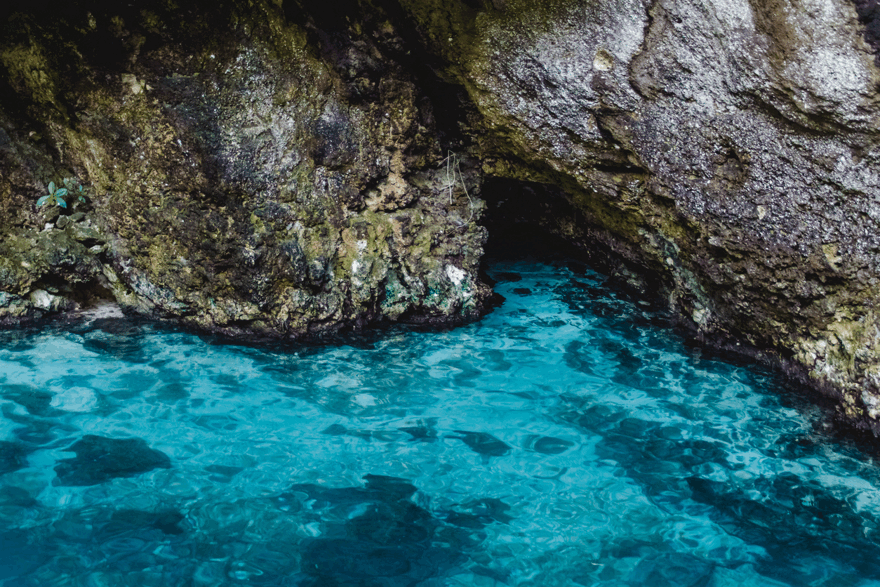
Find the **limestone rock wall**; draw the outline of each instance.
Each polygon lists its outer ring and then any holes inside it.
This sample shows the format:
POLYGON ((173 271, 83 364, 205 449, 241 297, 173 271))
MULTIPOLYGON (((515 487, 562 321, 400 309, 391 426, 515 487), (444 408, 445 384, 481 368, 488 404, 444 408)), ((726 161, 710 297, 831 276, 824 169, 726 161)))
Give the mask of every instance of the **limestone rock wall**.
POLYGON ((74 308, 97 296, 112 297, 133 313, 173 318, 214 331, 251 336, 294 336, 389 320, 453 323, 476 317, 490 291, 477 276, 486 231, 475 223, 483 208, 469 162, 444 150, 438 140, 431 105, 409 74, 381 52, 398 41, 392 27, 369 29, 371 35, 321 30, 297 7, 258 2, 188 4, 189 8, 171 8, 163 2, 140 2, 127 9, 80 3, 57 13, 24 11, 13 14, 5 24, 0 60, 6 85, 0 121, 0 202, 4 207, 0 277, 0 320, 8 322, 74 308), (60 184, 63 177, 86 186, 88 197, 65 210, 34 204, 51 180, 60 184), (76 230, 95 232, 84 240, 76 230))

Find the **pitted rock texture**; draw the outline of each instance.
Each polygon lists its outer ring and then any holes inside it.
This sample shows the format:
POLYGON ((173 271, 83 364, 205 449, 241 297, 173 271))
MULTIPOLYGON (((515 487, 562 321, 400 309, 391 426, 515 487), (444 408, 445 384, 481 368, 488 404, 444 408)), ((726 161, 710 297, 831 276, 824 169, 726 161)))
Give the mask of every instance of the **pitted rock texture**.
POLYGON ((475 223, 483 211, 472 163, 440 147, 429 102, 407 72, 382 53, 400 41, 388 23, 362 24, 366 32, 318 30, 306 13, 266 2, 199 5, 173 10, 159 1, 121 8, 83 3, 57 13, 20 11, 6 21, 0 58, 9 90, 3 103, 1 200, 9 214, 1 246, 6 249, 0 319, 8 321, 74 307, 78 302, 69 287, 80 285, 95 297, 112 297, 129 311, 179 320, 212 331, 245 336, 297 336, 390 320, 453 323, 477 317, 490 291, 477 276, 486 231, 475 223), (63 177, 74 178, 88 187, 85 222, 99 233, 92 251, 45 216, 59 213, 52 205, 35 210, 34 202, 49 182, 63 177))

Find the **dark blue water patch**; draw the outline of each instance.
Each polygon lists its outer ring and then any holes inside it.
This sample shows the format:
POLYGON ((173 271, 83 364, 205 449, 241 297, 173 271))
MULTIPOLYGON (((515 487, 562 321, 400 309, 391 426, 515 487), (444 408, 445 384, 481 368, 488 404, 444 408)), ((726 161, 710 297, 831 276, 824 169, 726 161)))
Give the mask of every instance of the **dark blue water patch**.
POLYGON ((212 474, 209 479, 216 482, 225 483, 231 482, 233 477, 243 471, 243 467, 220 465, 212 465, 205 467, 205 471, 212 474))
POLYGON ((167 455, 149 447, 142 438, 110 438, 92 435, 86 435, 65 450, 76 453, 76 458, 60 460, 55 467, 56 479, 54 484, 70 486, 86 486, 99 484, 111 479, 135 476, 159 468, 171 468, 171 462, 167 455))
POLYGON ((518 282, 522 280, 522 276, 518 273, 511 271, 500 271, 494 273, 494 278, 498 281, 513 283, 518 282))
POLYGON ((405 480, 386 476, 367 475, 365 487, 324 488, 310 484, 299 484, 291 487, 291 495, 303 495, 309 511, 319 519, 333 519, 322 537, 304 541, 302 555, 302 572, 307 578, 306 585, 331 585, 398 586, 417 585, 429 579, 441 579, 468 562, 466 552, 475 545, 472 533, 443 521, 411 500, 417 488, 405 480))
POLYGON ((438 433, 436 429, 437 418, 431 418, 426 421, 421 421, 417 422, 412 425, 398 428, 410 436, 409 440, 413 442, 435 442, 438 438, 438 433))
POLYGON ((561 454, 570 448, 574 446, 573 442, 559 438, 544 436, 532 435, 526 439, 526 449, 535 451, 542 454, 553 455, 561 454))
POLYGON ((21 414, 16 411, 7 404, 0 408, 6 422, 22 425, 11 428, 10 435, 17 442, 29 447, 50 445, 71 432, 75 432, 78 429, 54 420, 31 416, 29 413, 21 414))
POLYGON ((141 339, 138 335, 143 329, 138 326, 122 328, 114 328, 109 331, 101 330, 96 330, 86 334, 82 344, 84 349, 111 358, 123 360, 129 363, 147 363, 150 359, 149 353, 143 347, 141 339))
POLYGON ((322 431, 322 434, 334 436, 348 436, 368 441, 375 439, 382 441, 387 441, 387 431, 349 429, 339 424, 333 424, 322 431))
POLYGON ((125 373, 120 374, 113 378, 112 383, 108 385, 105 394, 117 400, 126 400, 143 395, 146 391, 162 384, 161 372, 156 372, 152 369, 148 370, 144 369, 133 369, 125 373))
POLYGON ((193 423, 198 426, 203 427, 209 430, 221 432, 224 431, 234 431, 239 427, 240 423, 237 417, 233 415, 216 415, 211 414, 198 416, 192 419, 193 423))
POLYGON ((0 507, 31 508, 35 510, 39 509, 39 502, 28 492, 22 488, 6 485, 0 488, 0 507))
POLYGON ((598 376, 595 370, 600 364, 597 355, 597 350, 582 341, 571 341, 566 345, 564 358, 568 367, 587 375, 598 376))
POLYGON ((21 442, 0 441, 0 475, 18 470, 26 466, 28 450, 21 442))
POLYGON ((308 585, 529 586, 742 585, 752 587, 843 585, 873 587, 879 582, 880 478, 874 462, 856 446, 828 438, 818 414, 766 370, 687 346, 669 330, 663 312, 616 294, 602 277, 576 262, 500 262, 489 268, 506 302, 478 323, 446 332, 394 328, 321 345, 248 347, 176 330, 120 321, 0 338, 0 522, 12 559, 4 570, 4 587, 56 585, 308 585))
POLYGON ((185 517, 181 512, 174 510, 148 511, 128 509, 120 509, 111 511, 109 521, 99 527, 99 531, 102 537, 106 538, 110 537, 117 538, 121 536, 129 538, 146 533, 154 533, 153 540, 159 540, 166 536, 176 536, 184 533, 185 517))
POLYGON ((155 392, 155 398, 161 402, 174 403, 189 397, 189 392, 187 386, 180 382, 174 382, 170 383, 163 383, 155 392))
POLYGON ((4 385, 1 392, 3 397, 11 399, 16 403, 24 407, 29 414, 39 416, 50 416, 58 412, 51 406, 53 394, 33 387, 22 385, 4 385))
MULTIPOLYGON (((709 517, 728 533, 748 543, 762 544, 770 556, 755 567, 766 576, 798 585, 812 584, 832 547, 836 552, 834 557, 846 571, 863 576, 880 576, 880 566, 876 563, 878 552, 876 543, 863 552, 853 544, 878 527, 875 516, 853 512, 844 497, 837 497, 819 482, 806 481, 800 476, 783 472, 771 476, 737 476, 746 467, 732 461, 724 443, 682 438, 680 433, 669 431, 655 422, 628 418, 619 422, 615 432, 607 434, 597 447, 599 456, 617 461, 627 469, 627 475, 638 482, 647 495, 670 511, 688 511, 690 501, 710 506, 709 517), (797 560, 786 560, 794 551, 799 553, 797 560), (713 478, 704 478, 705 472, 710 472, 713 478)), ((703 567, 712 562, 704 560, 703 567)))
POLYGON ((6 581, 28 574, 38 567, 42 557, 34 542, 37 533, 32 531, 17 529, 0 529, 0 581, 6 581))
POLYGON ((483 528, 490 524, 495 523, 509 524, 514 519, 506 513, 511 509, 509 505, 497 498, 482 498, 468 501, 453 507, 453 511, 446 515, 446 521, 455 525, 477 529, 483 528))
POLYGON ((32 327, 24 327, 22 328, 0 328, 0 344, 2 348, 15 355, 32 350, 36 345, 36 340, 39 334, 39 329, 32 327))
POLYGON ((459 430, 454 431, 463 436, 456 436, 452 435, 447 437, 461 440, 472 450, 476 453, 488 457, 500 457, 505 455, 512 450, 510 446, 490 434, 482 432, 474 432, 459 430))

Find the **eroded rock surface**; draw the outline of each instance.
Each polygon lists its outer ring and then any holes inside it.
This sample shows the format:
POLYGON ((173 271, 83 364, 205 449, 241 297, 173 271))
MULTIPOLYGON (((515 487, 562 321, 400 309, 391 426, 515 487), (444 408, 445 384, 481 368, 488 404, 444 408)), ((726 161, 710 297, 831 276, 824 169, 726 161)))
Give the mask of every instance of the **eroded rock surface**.
POLYGON ((452 323, 477 317, 489 292, 477 275, 486 231, 475 223, 482 210, 473 173, 457 154, 450 160, 438 141, 430 104, 407 72, 381 52, 397 42, 393 28, 378 26, 371 36, 317 29, 308 14, 270 4, 244 2, 230 7, 202 6, 170 11, 163 3, 146 3, 127 9, 77 7, 52 16, 21 11, 8 19, 0 59, 10 91, 2 105, 2 169, 12 171, 0 184, 6 214, 0 282, 0 319, 8 322, 75 307, 84 293, 116 299, 126 309, 230 334, 293 336, 397 319, 452 323), (58 206, 33 204, 47 183, 70 177, 89 187, 79 222, 64 221, 73 203, 57 223, 58 206))
POLYGON ((173 9, 158 1, 105 10, 83 3, 45 16, 31 8, 9 13, 0 45, 0 170, 1 249, 0 320, 11 323, 110 297, 131 310, 231 334, 294 336, 391 319, 453 323, 478 316, 489 292, 476 273, 487 231, 478 225, 487 199, 493 214, 540 224, 586 249, 614 250, 625 280, 644 273, 660 277, 665 295, 684 323, 710 344, 752 346, 839 400, 841 416, 880 432, 880 321, 876 307, 880 246, 878 17, 875 3, 861 0, 611 0, 607 2, 503 0, 353 0, 339 1, 238 2, 173 9), (88 201, 63 213, 33 206, 48 182, 70 177, 88 187, 88 201))

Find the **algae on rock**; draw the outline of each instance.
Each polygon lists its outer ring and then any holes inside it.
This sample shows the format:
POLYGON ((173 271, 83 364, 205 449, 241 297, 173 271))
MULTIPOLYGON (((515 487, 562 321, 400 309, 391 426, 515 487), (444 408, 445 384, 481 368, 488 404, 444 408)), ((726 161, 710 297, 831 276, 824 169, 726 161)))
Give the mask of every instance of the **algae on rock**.
MULTIPOLYGON (((33 230, 39 221, 26 199, 56 168, 70 169, 94 188, 93 209, 87 214, 109 246, 98 253, 69 249, 99 290, 133 312, 180 320, 212 331, 249 336, 294 336, 396 319, 453 323, 478 316, 489 291, 477 275, 486 231, 469 219, 480 212, 459 188, 452 202, 440 188, 443 155, 428 103, 407 72, 384 57, 378 44, 352 24, 345 66, 325 59, 309 37, 309 21, 291 22, 279 6, 266 2, 240 2, 217 7, 174 8, 151 2, 148 9, 75 10, 49 17, 20 12, 7 21, 2 61, 13 94, 0 107, 20 115, 4 117, 4 131, 18 150, 32 147, 34 132, 42 137, 33 160, 21 155, 3 166, 26 169, 16 183, 1 181, 4 192, 19 201, 17 214, 33 230)), ((39 314, 47 310, 26 301, 42 279, 66 277, 61 259, 46 259, 38 270, 8 269, 4 290, 22 300, 13 312, 39 314)), ((59 239, 60 229, 46 227, 47 238, 59 239)), ((394 30, 385 27, 386 44, 394 40, 394 30)))

